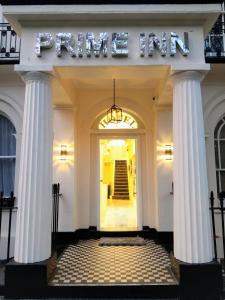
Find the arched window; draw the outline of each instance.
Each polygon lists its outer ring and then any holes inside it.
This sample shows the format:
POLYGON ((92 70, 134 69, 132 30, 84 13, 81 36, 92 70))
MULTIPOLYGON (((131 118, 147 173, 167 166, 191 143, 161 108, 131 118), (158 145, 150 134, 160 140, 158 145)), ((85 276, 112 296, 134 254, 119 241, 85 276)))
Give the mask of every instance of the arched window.
POLYGON ((0 192, 4 192, 4 196, 8 196, 14 189, 15 167, 16 155, 16 136, 15 138, 16 131, 14 126, 9 119, 2 115, 0 115, 0 192))
POLYGON ((216 165, 216 170, 217 188, 217 192, 225 191, 225 117, 223 117, 218 123, 215 129, 214 134, 215 157, 216 165))
POLYGON ((107 115, 104 116, 100 121, 98 127, 100 129, 136 129, 138 128, 138 124, 136 120, 129 114, 125 112, 123 112, 122 117, 122 121, 117 123, 109 123, 107 120, 107 115))

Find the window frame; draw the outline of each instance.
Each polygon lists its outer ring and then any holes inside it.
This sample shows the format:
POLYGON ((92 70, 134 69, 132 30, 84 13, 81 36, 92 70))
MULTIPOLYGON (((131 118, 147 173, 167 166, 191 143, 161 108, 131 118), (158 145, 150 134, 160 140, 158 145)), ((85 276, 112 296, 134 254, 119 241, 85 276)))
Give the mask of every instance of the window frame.
POLYGON ((225 150, 223 153, 224 156, 222 160, 221 151, 221 143, 219 142, 224 141, 225 143, 225 137, 223 138, 220 137, 221 132, 223 128, 225 125, 225 116, 223 116, 217 123, 215 128, 214 131, 214 147, 215 161, 216 179, 217 191, 218 193, 222 192, 221 173, 224 172, 225 174, 225 164, 223 168, 222 165, 222 161, 225 161, 225 150))

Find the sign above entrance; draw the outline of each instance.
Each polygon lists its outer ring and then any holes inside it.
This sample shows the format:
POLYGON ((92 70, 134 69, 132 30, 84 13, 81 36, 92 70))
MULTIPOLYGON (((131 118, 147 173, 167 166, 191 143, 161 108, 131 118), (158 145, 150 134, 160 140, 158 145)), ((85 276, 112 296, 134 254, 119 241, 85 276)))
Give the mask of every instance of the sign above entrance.
POLYGON ((136 129, 138 128, 138 124, 136 120, 129 114, 125 112, 123 112, 122 119, 122 121, 117 123, 113 123, 109 122, 108 121, 107 115, 105 116, 100 120, 98 128, 101 129, 136 129))
MULTIPOLYGON (((113 32, 111 35, 107 32, 101 32, 97 38, 93 32, 82 33, 78 33, 77 38, 70 32, 57 33, 55 36, 48 32, 44 32, 36 34, 36 41, 35 52, 38 58, 42 56, 42 51, 54 47, 57 57, 61 57, 64 49, 72 57, 77 57, 81 58, 85 56, 88 57, 108 57, 109 55, 113 57, 127 57, 129 53, 129 49, 128 32, 113 32)), ((137 38, 137 42, 139 43, 139 51, 140 57, 153 56, 155 51, 159 51, 162 57, 168 56, 173 56, 179 51, 183 56, 187 56, 189 53, 189 42, 188 33, 184 31, 184 39, 182 40, 177 33, 173 32, 168 33, 162 32, 160 37, 152 32, 148 34, 141 32, 137 38)))

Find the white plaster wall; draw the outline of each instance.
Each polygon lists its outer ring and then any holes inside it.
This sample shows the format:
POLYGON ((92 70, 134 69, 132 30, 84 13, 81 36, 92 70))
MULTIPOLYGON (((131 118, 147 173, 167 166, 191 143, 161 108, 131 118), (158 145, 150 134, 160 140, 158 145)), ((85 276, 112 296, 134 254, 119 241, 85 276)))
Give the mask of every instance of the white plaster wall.
MULTIPOLYGON (((105 98, 106 93, 104 89, 100 90, 80 90, 79 97, 79 103, 77 111, 78 125, 78 147, 77 151, 78 177, 78 192, 77 196, 79 200, 79 228, 87 228, 90 226, 97 226, 98 204, 97 206, 98 196, 97 170, 99 162, 97 161, 98 151, 98 147, 97 140, 100 134, 104 136, 108 134, 106 131, 96 132, 92 127, 95 122, 97 117, 105 113, 111 103, 111 99, 105 98)), ((145 131, 138 135, 141 152, 140 159, 142 183, 142 225, 154 226, 154 218, 153 214, 154 200, 153 179, 152 156, 153 150, 152 121, 153 117, 148 91, 139 91, 135 89, 131 91, 125 90, 120 92, 119 100, 121 107, 139 118, 145 126, 145 131)), ((121 134, 118 132, 111 133, 111 137, 117 137, 121 134)), ((131 133, 125 132, 126 138, 131 133)))
POLYGON ((173 161, 165 160, 164 153, 164 146, 167 144, 173 145, 172 138, 172 110, 156 110, 155 113, 155 177, 156 199, 155 201, 157 205, 155 210, 156 226, 157 231, 173 231, 173 196, 170 194, 172 190, 173 175, 172 173, 173 161))
MULTIPOLYGON (((225 85, 219 82, 212 84, 204 84, 202 87, 203 102, 204 110, 205 132, 206 138, 206 146, 207 164, 208 174, 209 192, 213 191, 216 198, 216 194, 217 196, 216 177, 215 154, 214 149, 214 131, 217 124, 221 117, 225 115, 225 85)), ((218 257, 223 257, 222 232, 221 219, 221 215, 218 211, 215 218, 217 238, 218 257)), ((219 204, 217 200, 215 200, 215 206, 218 206, 219 204)))
POLYGON ((75 196, 75 170, 74 163, 76 163, 74 157, 75 137, 74 133, 75 129, 75 115, 73 109, 54 109, 53 120, 54 135, 53 150, 53 183, 60 183, 60 192, 62 196, 59 201, 59 231, 75 231, 77 222, 76 216, 76 212, 78 208, 76 205, 77 198, 75 196), (61 145, 68 145, 68 160, 64 161, 60 160, 60 153, 61 145))

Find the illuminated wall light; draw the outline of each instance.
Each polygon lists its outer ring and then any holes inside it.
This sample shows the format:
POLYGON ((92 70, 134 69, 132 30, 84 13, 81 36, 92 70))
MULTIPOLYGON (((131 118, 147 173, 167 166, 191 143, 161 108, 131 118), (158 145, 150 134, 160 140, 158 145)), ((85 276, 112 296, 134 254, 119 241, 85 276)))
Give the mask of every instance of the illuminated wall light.
POLYGON ((63 160, 64 161, 68 159, 68 146, 66 145, 61 145, 60 156, 60 160, 63 160))
POLYGON ((173 158, 173 149, 172 145, 168 144, 164 146, 164 150, 165 150, 164 152, 165 156, 165 160, 172 160, 173 158))

